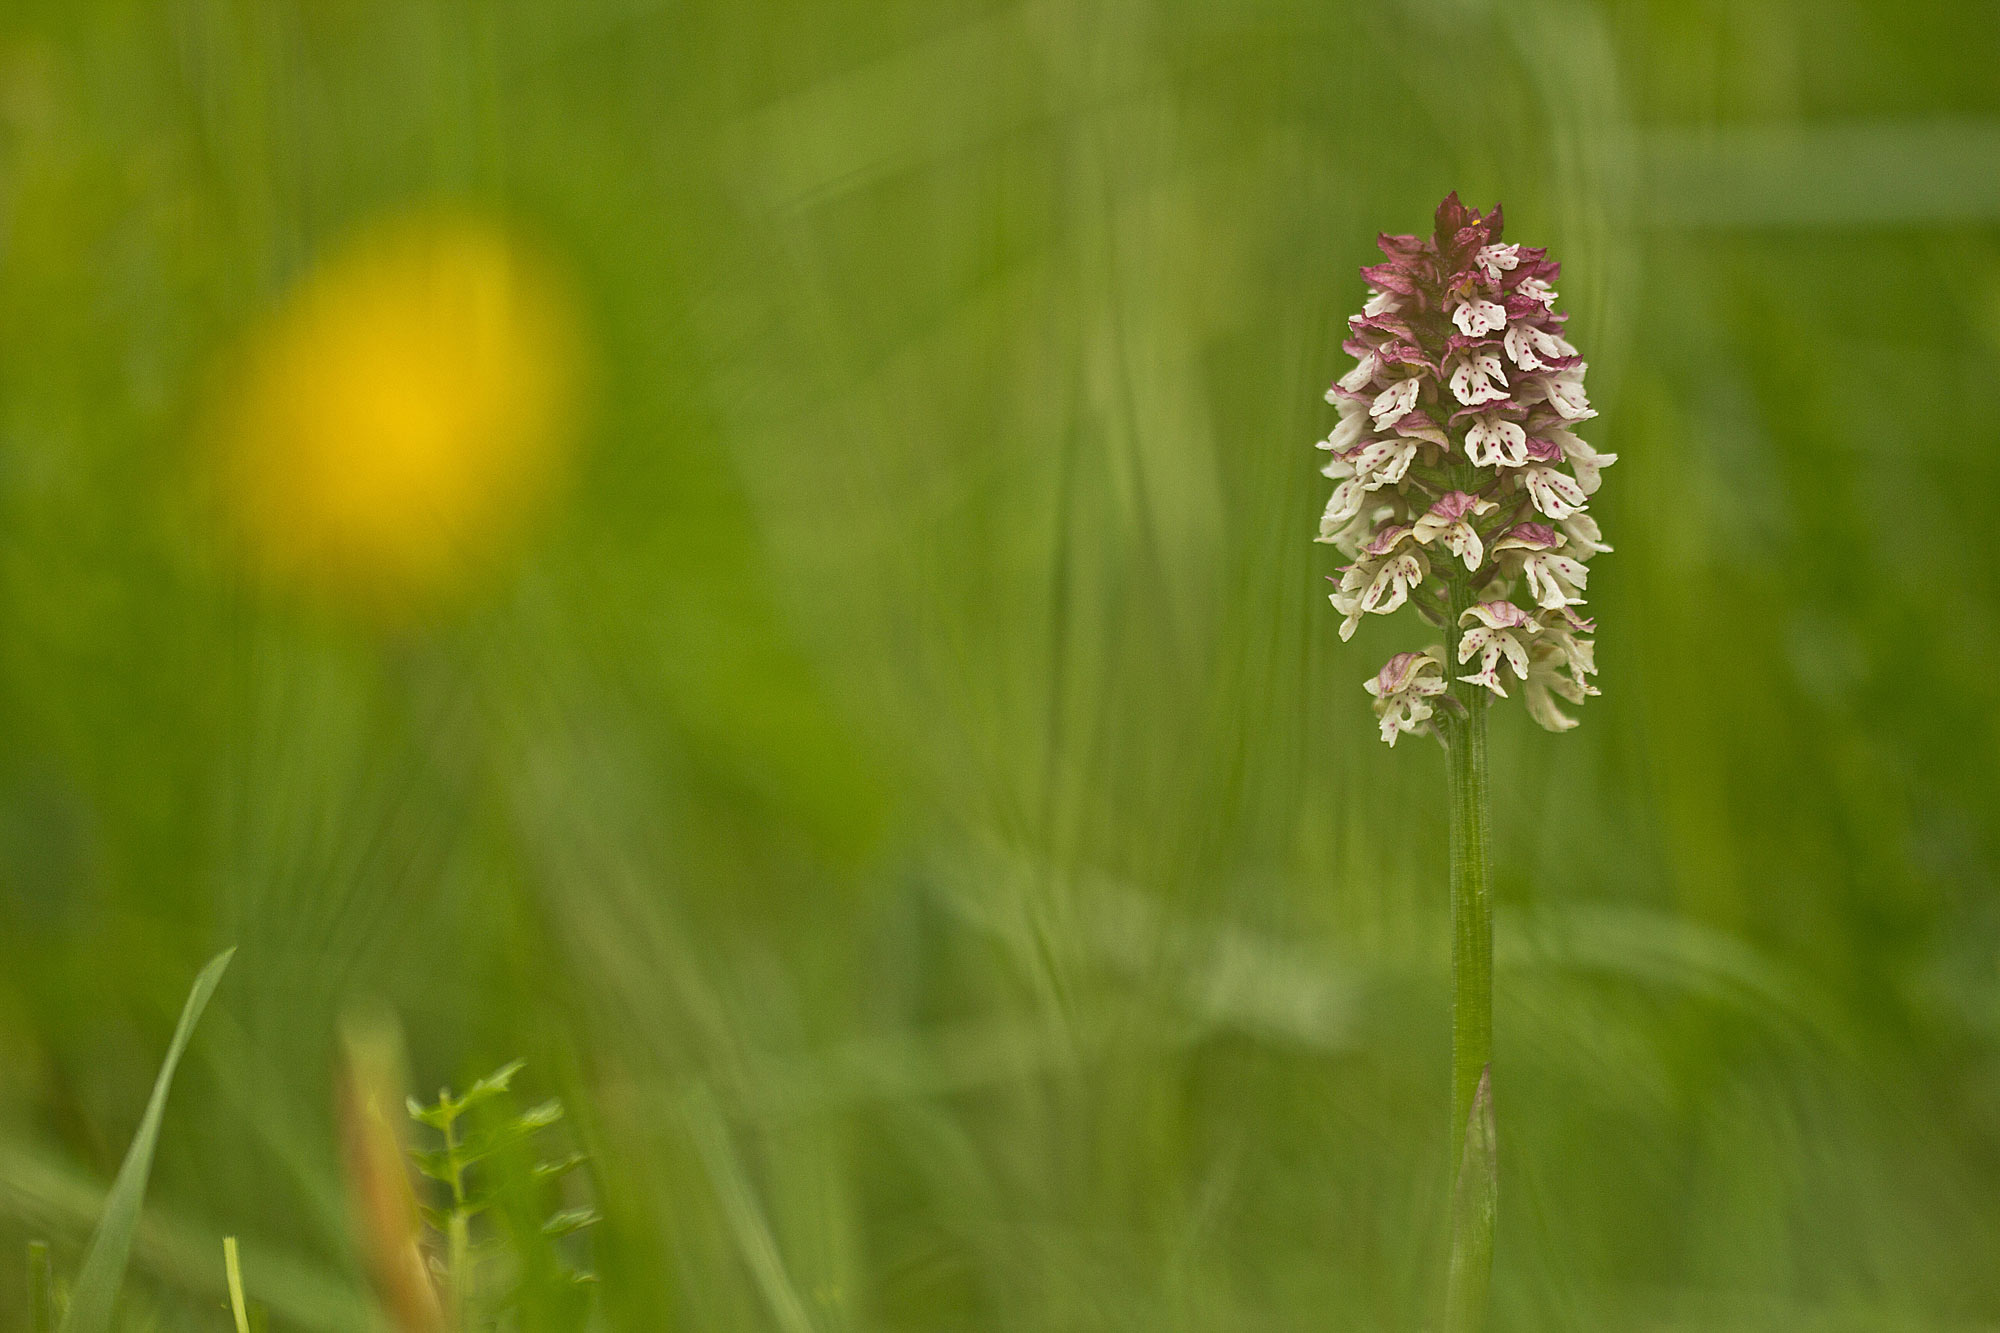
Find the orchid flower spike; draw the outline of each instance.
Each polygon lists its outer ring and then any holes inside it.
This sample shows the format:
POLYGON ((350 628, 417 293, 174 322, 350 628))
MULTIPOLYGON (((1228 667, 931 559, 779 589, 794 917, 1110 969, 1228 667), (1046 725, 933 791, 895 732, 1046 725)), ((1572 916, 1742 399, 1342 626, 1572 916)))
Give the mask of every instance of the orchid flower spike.
POLYGON ((1417 731, 1434 734, 1438 717, 1449 712, 1448 675, 1504 698, 1522 697, 1536 722, 1558 732, 1576 724, 1550 701, 1551 692, 1574 705, 1597 693, 1590 621, 1581 614, 1591 557, 1611 549, 1587 508, 1615 454, 1596 451, 1573 432, 1595 415, 1584 389, 1585 363, 1567 337, 1554 283, 1561 269, 1542 249, 1503 242, 1501 208, 1484 215, 1461 204, 1455 192, 1438 207, 1431 236, 1383 235, 1377 240, 1386 262, 1360 269, 1371 294, 1342 347, 1357 363, 1327 391, 1340 422, 1319 447, 1332 455, 1322 471, 1337 482, 1317 536, 1350 557, 1330 599, 1343 614, 1342 639, 1351 636, 1363 614, 1388 614, 1408 604, 1447 635, 1447 645, 1398 654, 1368 683, 1386 742, 1417 731))

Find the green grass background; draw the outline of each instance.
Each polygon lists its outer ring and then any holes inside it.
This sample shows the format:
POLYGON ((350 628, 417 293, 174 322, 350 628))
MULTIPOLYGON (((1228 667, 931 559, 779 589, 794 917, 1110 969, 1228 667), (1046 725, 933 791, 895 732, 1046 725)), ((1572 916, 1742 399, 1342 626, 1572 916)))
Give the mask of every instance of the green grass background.
MULTIPOLYGON (((330 1099, 339 1016, 372 1001, 401 1015, 422 1088, 527 1057, 526 1090, 565 1097, 594 1160, 605 1322, 633 1330, 1406 1330, 1429 1320, 1442 1256, 1448 990, 1442 759, 1431 746, 1379 746, 1359 683, 1420 628, 1378 621, 1341 645, 1315 544, 1324 389, 1376 230, 1417 230, 1446 189, 1506 205, 1512 238, 1554 246, 1613 469, 1595 508, 1613 545, 1592 582, 1604 695, 1560 738, 1503 709, 1494 736, 1502 1195, 1497 1320, 1505 1330, 1977 1330, 2000 1323, 2000 10, 1969 0, 1251 0, 1238 4, 393 0, 9 0, 0 18, 0 1257, 46 1235, 71 1272, 200 961, 240 945, 170 1104, 127 1306, 130 1328, 223 1329, 221 1233, 286 1328, 355 1328, 362 1284, 344 1219, 330 1099), (317 257, 374 216, 437 198, 475 203, 535 237, 574 273, 600 357, 583 478, 531 549, 474 603, 390 634, 274 601, 240 584, 191 490, 196 412, 215 363, 317 257)), ((21 1317, 23 1265, 0 1261, 0 1326, 21 1317)))

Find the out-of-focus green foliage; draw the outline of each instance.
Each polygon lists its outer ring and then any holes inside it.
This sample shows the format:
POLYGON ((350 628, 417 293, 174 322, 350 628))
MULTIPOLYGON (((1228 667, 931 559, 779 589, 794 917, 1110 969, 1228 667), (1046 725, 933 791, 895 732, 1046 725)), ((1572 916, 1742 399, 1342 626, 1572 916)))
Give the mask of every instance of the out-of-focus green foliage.
MULTIPOLYGON (((240 1235, 247 1291, 280 1328, 353 1329, 368 1298, 343 1199, 330 1070, 341 1014, 387 1003, 408 1027, 417 1087, 456 1083, 523 1053, 525 1098, 561 1097, 588 1158, 604 1319, 621 1330, 1415 1329, 1436 1315, 1448 1181, 1443 776, 1435 750, 1378 745, 1360 685, 1406 630, 1377 623, 1340 645, 1315 544, 1324 389, 1376 230, 1416 230, 1446 189, 1505 204, 1512 237, 1554 248, 1600 416, 1590 441, 1622 456, 1594 506, 1616 551, 1593 568, 1603 694, 1561 738, 1502 716, 1496 734, 1500 1327, 1525 1330, 1960 1330, 2000 1322, 2000 527, 2000 21, 1972 1, 1253 0, 1242 4, 655 3, 651 0, 11 0, 0 14, 0 1256, 44 1235, 73 1274, 196 964, 240 946, 168 1107, 124 1306, 131 1327, 224 1328, 221 1235, 240 1235), (236 358, 313 266, 374 221, 441 204, 495 220, 569 275, 596 365, 579 478, 477 593, 391 626, 255 584, 206 483, 205 422, 236 358)), ((25 1265, 0 1262, 0 1320, 27 1319, 25 1265)))

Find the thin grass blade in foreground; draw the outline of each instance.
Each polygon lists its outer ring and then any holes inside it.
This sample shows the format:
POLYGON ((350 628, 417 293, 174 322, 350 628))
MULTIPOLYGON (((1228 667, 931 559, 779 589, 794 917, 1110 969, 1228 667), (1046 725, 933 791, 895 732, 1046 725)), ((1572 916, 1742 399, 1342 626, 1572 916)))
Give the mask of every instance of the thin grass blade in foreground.
POLYGON ((231 1309, 237 1333, 250 1333, 250 1323, 244 1296, 238 1247, 235 1236, 224 1238, 225 1272, 231 1309))
POLYGON ((38 1240, 28 1243, 28 1277, 30 1316, 31 1333, 55 1333, 55 1298, 49 1247, 47 1242, 38 1240))
POLYGON ((121 1286, 139 1218, 167 1098, 179 1062, 192 1033, 234 954, 233 947, 211 960, 197 978, 189 994, 141 1122, 106 1201, 104 1212, 78 1277, 60 1333, 105 1333, 110 1327, 114 1302, 121 1286))

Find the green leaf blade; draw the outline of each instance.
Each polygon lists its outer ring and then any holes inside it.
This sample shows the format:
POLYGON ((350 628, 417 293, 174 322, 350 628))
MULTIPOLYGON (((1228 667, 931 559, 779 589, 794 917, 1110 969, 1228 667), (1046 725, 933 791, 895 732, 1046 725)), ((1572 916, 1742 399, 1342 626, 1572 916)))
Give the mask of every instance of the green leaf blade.
POLYGON ((176 1069, 193 1031, 236 951, 231 947, 206 964, 192 986, 141 1121, 106 1200, 104 1211, 77 1281, 59 1333, 109 1333, 115 1299, 121 1287, 139 1219, 165 1107, 176 1069))
POLYGON ((237 1333, 251 1333, 250 1321, 245 1300, 241 1273, 239 1249, 235 1236, 224 1237, 225 1274, 231 1309, 237 1333))
POLYGON ((1453 1193, 1451 1245, 1448 1268, 1444 1328, 1447 1333, 1481 1333, 1487 1326, 1498 1187, 1497 1143, 1490 1064, 1481 1071, 1469 1117, 1453 1193))
POLYGON ((54 1286, 48 1242, 36 1240, 28 1244, 28 1274, 31 1333, 52 1333, 56 1326, 54 1286))

